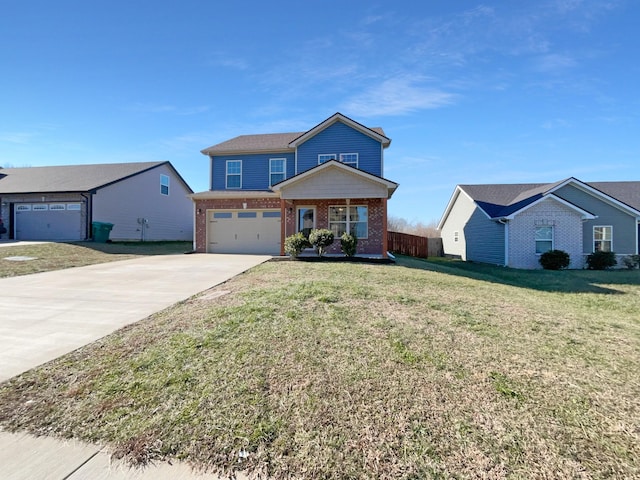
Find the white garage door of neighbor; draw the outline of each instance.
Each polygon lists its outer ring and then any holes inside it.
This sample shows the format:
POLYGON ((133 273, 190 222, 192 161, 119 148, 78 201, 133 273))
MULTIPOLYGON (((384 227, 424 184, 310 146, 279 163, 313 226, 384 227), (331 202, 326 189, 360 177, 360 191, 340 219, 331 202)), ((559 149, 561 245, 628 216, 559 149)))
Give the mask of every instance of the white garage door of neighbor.
POLYGON ((280 240, 281 214, 279 210, 237 210, 231 211, 209 210, 208 215, 209 219, 208 232, 208 252, 215 253, 262 254, 276 255, 280 254, 280 240))
POLYGON ((80 203, 39 203, 35 204, 15 204, 15 235, 18 240, 84 240, 80 203))

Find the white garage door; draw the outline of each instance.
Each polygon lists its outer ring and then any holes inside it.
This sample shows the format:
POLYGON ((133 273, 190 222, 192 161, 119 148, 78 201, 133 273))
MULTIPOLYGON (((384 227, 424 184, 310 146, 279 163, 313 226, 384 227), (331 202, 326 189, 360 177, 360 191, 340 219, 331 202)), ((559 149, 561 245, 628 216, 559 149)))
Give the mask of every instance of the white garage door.
POLYGON ((280 252, 280 242, 281 214, 279 210, 211 210, 207 212, 209 217, 208 234, 208 252, 213 253, 269 254, 277 256, 280 252))
POLYGON ((80 203, 38 203, 36 204, 16 204, 15 211, 16 239, 21 240, 84 240, 80 203))

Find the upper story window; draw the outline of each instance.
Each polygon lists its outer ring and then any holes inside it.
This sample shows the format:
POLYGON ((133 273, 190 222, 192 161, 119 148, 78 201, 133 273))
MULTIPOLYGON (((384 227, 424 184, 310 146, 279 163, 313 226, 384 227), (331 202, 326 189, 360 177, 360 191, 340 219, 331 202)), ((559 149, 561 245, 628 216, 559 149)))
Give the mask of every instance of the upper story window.
POLYGON ((608 252, 612 252, 612 226, 593 226, 593 251, 596 252, 601 251, 608 252))
POLYGON ((240 189, 242 186, 242 160, 228 160, 226 163, 226 189, 240 189))
POLYGON ((340 156, 340 161, 345 164, 350 165, 357 168, 358 166, 358 153, 341 153, 340 156))
POLYGON ((541 254, 551 250, 553 250, 553 226, 538 226, 535 230, 535 241, 536 253, 541 254))
POLYGON ((162 174, 160 176, 160 193, 163 195, 169 195, 169 190, 170 180, 169 176, 162 174))
POLYGON ((458 242, 459 240, 459 231, 454 231, 453 236, 454 242, 458 242))
POLYGON ((335 160, 337 159, 337 155, 335 154, 319 154, 318 157, 318 164, 321 164, 326 162, 330 160, 335 160))
POLYGON ((269 186, 273 185, 285 179, 286 177, 286 158, 273 158, 269 160, 269 186))

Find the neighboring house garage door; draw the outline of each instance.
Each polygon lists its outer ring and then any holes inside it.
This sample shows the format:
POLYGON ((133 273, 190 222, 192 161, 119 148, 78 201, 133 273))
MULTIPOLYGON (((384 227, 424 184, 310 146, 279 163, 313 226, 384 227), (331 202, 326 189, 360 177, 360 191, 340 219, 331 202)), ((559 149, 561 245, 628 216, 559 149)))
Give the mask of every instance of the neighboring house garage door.
POLYGON ((208 253, 215 253, 266 254, 276 255, 280 254, 280 237, 281 215, 279 210, 236 210, 230 211, 208 210, 208 253))
POLYGON ((38 203, 36 204, 16 204, 15 211, 16 240, 84 240, 80 203, 38 203))

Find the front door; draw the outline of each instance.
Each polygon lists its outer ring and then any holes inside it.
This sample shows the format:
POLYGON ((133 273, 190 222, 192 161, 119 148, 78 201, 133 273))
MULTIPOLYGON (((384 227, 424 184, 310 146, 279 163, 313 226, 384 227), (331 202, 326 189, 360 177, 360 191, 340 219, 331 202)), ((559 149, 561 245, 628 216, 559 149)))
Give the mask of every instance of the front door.
POLYGON ((302 232, 304 236, 308 238, 311 230, 315 228, 315 207, 298 207, 297 224, 297 231, 302 232))

